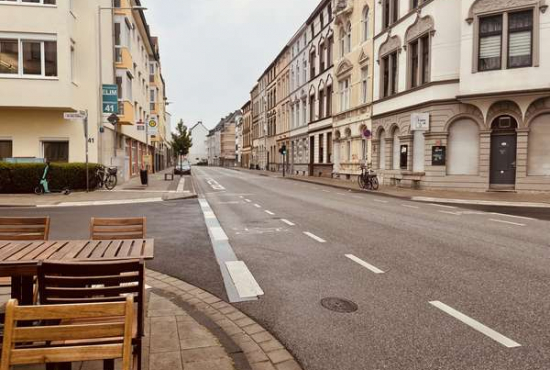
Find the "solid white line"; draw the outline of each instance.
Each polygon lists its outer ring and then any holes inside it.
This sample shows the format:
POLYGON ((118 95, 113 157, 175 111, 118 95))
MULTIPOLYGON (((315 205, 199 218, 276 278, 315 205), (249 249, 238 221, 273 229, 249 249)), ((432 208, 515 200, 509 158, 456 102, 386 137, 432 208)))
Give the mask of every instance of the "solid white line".
POLYGON ((249 203, 252 201, 249 199, 243 199, 247 202, 249 203))
POLYGON ((495 219, 489 219, 489 221, 500 223, 511 225, 520 226, 527 226, 524 224, 518 223, 507 221, 495 219))
POLYGON ((510 339, 495 331, 475 320, 463 314, 449 306, 439 301, 431 301, 429 303, 455 318, 474 329, 496 341, 506 347, 511 348, 520 347, 520 344, 510 339))
POLYGON ((382 274, 385 272, 368 263, 351 254, 346 254, 345 256, 351 260, 368 269, 374 273, 377 274, 382 274))
POLYGON ((254 205, 256 208, 260 208, 262 207, 258 204, 254 204, 254 205))
POLYGON ((432 203, 429 204, 436 207, 438 207, 452 209, 456 209, 457 207, 445 205, 438 204, 432 203))
POLYGON ((388 203, 388 201, 379 200, 377 199, 372 200, 375 202, 382 203, 388 203))
POLYGON ((440 213, 453 215, 458 216, 461 214, 459 213, 448 211, 437 211, 440 213))
POLYGON ((326 240, 323 239, 309 232, 304 232, 304 234, 317 241, 320 243, 326 243, 326 240))
POLYGON ((265 214, 266 213, 270 215, 274 215, 276 214, 268 210, 265 210, 265 214))
POLYGON ((521 219, 525 220, 529 220, 534 221, 535 219, 533 218, 521 216, 518 216, 505 214, 493 212, 492 214, 494 215, 506 217, 521 219))
POLYGON ((290 226, 295 226, 295 224, 290 221, 289 221, 285 219, 282 219, 280 220, 290 226))
POLYGON ((419 209, 419 207, 405 204, 400 205, 403 207, 415 209, 419 209))

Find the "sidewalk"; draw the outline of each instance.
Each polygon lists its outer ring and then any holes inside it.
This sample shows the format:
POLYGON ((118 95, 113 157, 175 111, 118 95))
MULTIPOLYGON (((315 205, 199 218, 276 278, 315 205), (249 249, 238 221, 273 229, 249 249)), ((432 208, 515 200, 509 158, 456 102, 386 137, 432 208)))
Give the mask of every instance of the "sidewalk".
MULTIPOLYGON (((371 193, 409 200, 432 202, 466 204, 493 205, 533 207, 550 207, 550 193, 524 193, 502 192, 473 192, 449 190, 418 190, 388 186, 381 186, 378 191, 373 191, 371 193)), ((323 185, 346 190, 361 192, 370 192, 365 190, 360 189, 356 181, 314 177, 298 176, 286 176, 285 179, 323 185)), ((275 172, 252 170, 237 168, 232 169, 262 176, 283 178, 281 173, 275 172)))
POLYGON ((55 193, 38 196, 34 194, 0 194, 0 207, 38 207, 61 206, 75 206, 90 205, 132 203, 139 202, 154 202, 166 200, 183 199, 192 197, 196 197, 195 191, 190 176, 174 176, 174 180, 164 181, 164 173, 170 173, 174 170, 172 168, 153 174, 149 174, 149 186, 142 186, 139 176, 117 186, 113 191, 104 190, 92 191, 88 193, 82 191, 76 192, 66 195, 55 193))

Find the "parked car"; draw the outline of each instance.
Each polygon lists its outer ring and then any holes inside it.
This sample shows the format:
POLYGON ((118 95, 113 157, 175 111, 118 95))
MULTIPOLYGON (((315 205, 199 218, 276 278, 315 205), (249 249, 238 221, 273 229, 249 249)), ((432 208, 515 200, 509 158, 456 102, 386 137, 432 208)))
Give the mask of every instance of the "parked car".
POLYGON ((175 175, 190 175, 191 173, 191 167, 189 163, 187 162, 185 163, 176 165, 174 172, 175 175))

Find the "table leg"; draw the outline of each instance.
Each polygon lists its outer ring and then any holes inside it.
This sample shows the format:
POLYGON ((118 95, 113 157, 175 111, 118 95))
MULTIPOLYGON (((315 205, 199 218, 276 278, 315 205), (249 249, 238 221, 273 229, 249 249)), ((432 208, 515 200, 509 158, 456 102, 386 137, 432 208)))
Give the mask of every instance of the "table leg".
POLYGON ((12 276, 11 279, 11 298, 16 299, 20 302, 21 302, 21 295, 22 277, 20 276, 12 276))
POLYGON ((11 297, 18 300, 20 305, 33 305, 33 290, 34 276, 11 276, 11 297))

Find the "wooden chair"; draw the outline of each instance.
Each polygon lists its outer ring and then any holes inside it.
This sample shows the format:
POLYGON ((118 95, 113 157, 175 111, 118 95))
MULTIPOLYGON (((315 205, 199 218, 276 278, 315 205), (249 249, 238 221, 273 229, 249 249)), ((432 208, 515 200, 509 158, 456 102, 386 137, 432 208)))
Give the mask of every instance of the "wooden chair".
POLYGON ((124 302, 65 305, 37 306, 18 306, 17 300, 13 299, 8 302, 7 307, 0 370, 9 370, 11 366, 60 363, 67 363, 85 361, 122 359, 122 370, 131 370, 132 363, 131 342, 131 332, 133 317, 133 305, 132 296, 127 296, 124 302), (68 319, 88 319, 93 320, 93 324, 66 324, 68 319), (16 325, 25 322, 33 322, 33 326, 28 325, 20 327, 16 325), (116 322, 103 320, 114 317, 118 318, 116 322))
POLYGON ((146 239, 146 217, 140 217, 138 218, 92 218, 90 225, 90 239, 95 240, 110 240, 133 239, 146 239))
POLYGON ((50 222, 50 217, 26 218, 6 218, 0 217, 0 240, 48 240, 49 236, 50 222))
POLYGON ((40 302, 42 305, 108 302, 124 301, 127 296, 132 296, 137 308, 134 312, 136 316, 132 332, 132 342, 134 346, 134 351, 137 355, 137 367, 141 369, 142 338, 144 334, 145 295, 145 278, 144 261, 134 261, 105 262, 97 263, 81 263, 43 262, 38 265, 38 281, 40 302))

